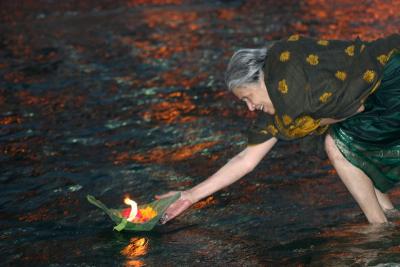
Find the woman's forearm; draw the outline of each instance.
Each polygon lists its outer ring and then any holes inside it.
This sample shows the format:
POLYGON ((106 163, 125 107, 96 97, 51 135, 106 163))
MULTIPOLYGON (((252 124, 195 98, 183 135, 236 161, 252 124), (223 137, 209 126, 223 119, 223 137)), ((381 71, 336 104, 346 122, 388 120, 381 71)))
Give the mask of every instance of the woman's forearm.
POLYGON ((193 202, 196 202, 204 198, 225 187, 233 183, 251 171, 251 169, 244 163, 243 159, 237 155, 228 162, 221 168, 215 173, 207 179, 202 182, 189 190, 190 194, 193 199, 193 202))
POLYGON ((238 180, 252 170, 268 152, 273 146, 277 140, 276 138, 272 138, 267 141, 258 145, 250 146, 234 157, 215 173, 207 179, 187 191, 190 195, 192 199, 192 202, 196 202, 231 184, 238 180))

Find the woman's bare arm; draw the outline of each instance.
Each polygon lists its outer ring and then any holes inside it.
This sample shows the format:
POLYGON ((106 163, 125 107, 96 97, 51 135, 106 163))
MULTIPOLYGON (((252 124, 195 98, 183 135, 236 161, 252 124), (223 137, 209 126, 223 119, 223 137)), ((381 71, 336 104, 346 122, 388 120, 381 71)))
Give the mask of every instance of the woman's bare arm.
MULTIPOLYGON (((230 160, 222 167, 218 171, 202 182, 190 189, 189 190, 181 191, 181 197, 168 207, 160 221, 163 224, 177 216, 192 205, 194 203, 233 183, 254 169, 261 160, 270 150, 278 140, 276 138, 272 138, 260 144, 249 146, 230 160)), ((171 191, 162 195, 156 195, 155 198, 160 199, 174 195, 177 191, 171 191)))
POLYGON ((253 170, 261 160, 270 150, 275 144, 277 142, 277 138, 272 138, 263 143, 246 147, 245 149, 230 160, 214 174, 199 184, 187 191, 189 193, 193 203, 198 201, 231 184, 253 170))

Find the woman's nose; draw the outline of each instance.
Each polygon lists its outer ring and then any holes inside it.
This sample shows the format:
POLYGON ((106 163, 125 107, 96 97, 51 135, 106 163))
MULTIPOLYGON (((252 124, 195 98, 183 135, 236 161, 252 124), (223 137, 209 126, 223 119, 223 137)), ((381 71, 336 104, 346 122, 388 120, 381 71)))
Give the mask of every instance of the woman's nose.
POLYGON ((249 110, 252 111, 256 110, 255 109, 255 105, 251 104, 253 103, 247 102, 246 103, 247 105, 249 110))

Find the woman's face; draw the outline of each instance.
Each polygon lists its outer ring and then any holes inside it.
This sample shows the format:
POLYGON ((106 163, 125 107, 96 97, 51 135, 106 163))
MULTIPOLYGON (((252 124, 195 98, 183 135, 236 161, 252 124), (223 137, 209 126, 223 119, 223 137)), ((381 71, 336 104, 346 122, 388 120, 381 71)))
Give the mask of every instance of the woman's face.
POLYGON ((264 83, 263 78, 260 78, 259 82, 255 83, 249 84, 245 86, 238 87, 233 90, 233 94, 241 100, 245 102, 247 106, 250 111, 260 110, 268 113, 272 115, 276 112, 275 111, 267 90, 264 83))

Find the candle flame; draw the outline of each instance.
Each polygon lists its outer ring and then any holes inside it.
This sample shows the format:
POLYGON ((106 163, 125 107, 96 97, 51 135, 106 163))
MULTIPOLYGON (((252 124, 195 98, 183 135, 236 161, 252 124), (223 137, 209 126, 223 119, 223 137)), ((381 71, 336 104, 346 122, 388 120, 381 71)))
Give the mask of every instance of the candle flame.
POLYGON ((124 202, 126 205, 130 205, 131 206, 131 210, 128 218, 126 219, 131 222, 131 221, 135 219, 136 216, 138 211, 137 207, 137 203, 129 198, 130 197, 125 197, 124 202))

